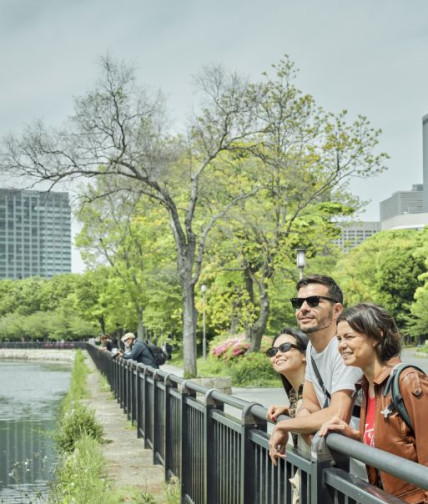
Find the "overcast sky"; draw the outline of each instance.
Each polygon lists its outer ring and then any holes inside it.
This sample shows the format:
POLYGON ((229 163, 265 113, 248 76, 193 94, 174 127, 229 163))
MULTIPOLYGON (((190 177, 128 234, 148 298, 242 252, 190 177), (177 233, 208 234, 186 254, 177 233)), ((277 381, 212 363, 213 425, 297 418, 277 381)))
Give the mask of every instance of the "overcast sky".
MULTIPOLYGON (((428 0, 420 0, 168 0, 0 0, 0 55, 1 61, 0 134, 19 131, 25 123, 41 117, 49 124, 59 124, 72 112, 73 98, 91 89, 99 73, 99 57, 108 54, 136 65, 140 82, 164 90, 173 118, 180 122, 192 104, 192 77, 207 63, 221 63, 228 69, 256 78, 287 53, 300 69, 296 86, 315 97, 318 104, 334 113, 347 108, 351 119, 360 114, 367 116, 374 127, 383 129, 380 148, 391 156, 388 171, 376 178, 355 182, 351 186, 356 194, 371 201, 362 219, 379 220, 379 202, 398 190, 409 190, 413 184, 422 182, 422 116, 428 113, 428 0)), ((80 271, 81 265, 74 254, 73 271, 80 271)))

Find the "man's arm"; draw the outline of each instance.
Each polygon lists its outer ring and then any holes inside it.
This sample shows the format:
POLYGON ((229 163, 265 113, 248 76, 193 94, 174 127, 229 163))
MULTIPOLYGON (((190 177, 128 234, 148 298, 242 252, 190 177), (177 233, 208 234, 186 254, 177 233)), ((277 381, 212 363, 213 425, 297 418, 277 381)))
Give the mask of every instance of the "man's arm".
POLYGON ((140 345, 134 343, 130 351, 124 353, 122 357, 125 359, 136 360, 140 353, 141 353, 142 349, 140 345))
POLYGON ((269 453, 273 463, 276 465, 278 457, 285 458, 285 447, 287 440, 289 431, 304 434, 312 434, 319 430, 322 425, 333 417, 339 418, 347 422, 350 420, 353 400, 352 398, 353 390, 339 390, 332 394, 330 404, 327 408, 315 410, 317 400, 314 388, 311 382, 305 381, 303 396, 302 406, 298 414, 295 418, 278 422, 274 428, 269 443, 270 449, 269 453))

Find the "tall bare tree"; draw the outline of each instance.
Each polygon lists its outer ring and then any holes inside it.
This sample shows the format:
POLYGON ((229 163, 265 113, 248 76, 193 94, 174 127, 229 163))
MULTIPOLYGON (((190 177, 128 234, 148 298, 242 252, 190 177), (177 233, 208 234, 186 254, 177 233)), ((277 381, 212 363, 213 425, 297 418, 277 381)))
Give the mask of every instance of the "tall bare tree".
MULTIPOLYGON (((197 312, 195 307, 194 290, 199 278, 206 238, 215 223, 237 202, 253 194, 257 188, 239 182, 239 176, 235 180, 235 184, 222 191, 215 202, 208 200, 214 193, 209 190, 208 182, 219 182, 221 173, 227 165, 218 161, 249 146, 257 125, 254 113, 257 100, 254 93, 249 101, 248 83, 234 75, 227 76, 218 68, 206 69, 197 82, 205 98, 202 113, 194 120, 183 137, 169 135, 166 126, 164 102, 161 95, 152 96, 145 90, 137 86, 132 68, 105 57, 102 61, 102 77, 93 90, 75 101, 74 113, 63 129, 50 130, 40 121, 28 126, 20 137, 12 136, 5 139, 0 161, 2 169, 15 175, 21 174, 36 181, 47 181, 54 185, 65 180, 103 178, 112 178, 117 182, 115 191, 130 191, 146 195, 158 203, 167 211, 176 246, 178 275, 182 290, 183 318, 183 347, 185 376, 196 376, 196 328, 197 312), (195 225, 198 210, 204 208, 205 213, 200 212, 195 225), (216 179, 212 173, 220 174, 216 179)), ((110 189, 99 197, 108 196, 110 189)))

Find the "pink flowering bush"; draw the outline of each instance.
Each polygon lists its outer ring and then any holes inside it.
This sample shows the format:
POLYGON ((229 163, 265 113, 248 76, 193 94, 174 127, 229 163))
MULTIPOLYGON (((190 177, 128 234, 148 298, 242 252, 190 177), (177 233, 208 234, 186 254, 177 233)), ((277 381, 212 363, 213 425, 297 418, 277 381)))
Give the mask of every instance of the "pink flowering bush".
MULTIPOLYGON (((266 349, 272 345, 272 337, 263 337, 262 339, 260 352, 252 353, 247 353, 251 343, 246 339, 244 334, 232 337, 225 337, 225 335, 219 335, 211 341, 210 350, 210 359, 214 365, 220 367, 214 371, 214 375, 224 371, 231 377, 233 386, 278 386, 278 376, 270 364, 270 360, 265 354, 266 349)), ((212 373, 214 368, 210 368, 212 373)))
MULTIPOLYGON (((223 340, 217 338, 212 341, 210 354, 215 358, 227 361, 245 355, 250 347, 250 342, 246 339, 244 334, 223 340)), ((271 346, 271 338, 263 337, 262 339, 260 352, 263 353, 271 346)))
POLYGON ((211 350, 211 355, 218 359, 229 360, 245 354, 250 346, 249 342, 245 340, 245 335, 241 335, 236 337, 225 340, 218 342, 213 342, 211 350))

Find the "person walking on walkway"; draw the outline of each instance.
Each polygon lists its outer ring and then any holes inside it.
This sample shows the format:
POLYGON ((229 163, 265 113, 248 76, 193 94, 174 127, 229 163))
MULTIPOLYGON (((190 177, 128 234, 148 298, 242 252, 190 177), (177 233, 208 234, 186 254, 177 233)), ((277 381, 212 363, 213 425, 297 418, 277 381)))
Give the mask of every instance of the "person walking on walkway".
MULTIPOLYGON (((338 335, 339 351, 346 365, 361 368, 365 376, 362 381, 363 397, 359 430, 353 429, 343 418, 334 417, 320 429, 320 435, 324 436, 334 430, 347 436, 415 462, 428 466, 428 434, 426 428, 426 423, 428 416, 428 379, 425 373, 412 367, 408 367, 402 370, 399 376, 399 390, 404 401, 404 407, 410 419, 411 427, 406 422, 402 416, 390 406, 392 402, 391 390, 388 386, 389 378, 400 363, 401 339, 396 323, 392 316, 382 307, 371 303, 361 303, 344 311, 338 318, 338 335)), ((369 482, 382 488, 387 492, 410 503, 428 503, 428 492, 388 474, 368 466, 367 471, 369 482)))
POLYGON ((269 454, 273 463, 277 466, 278 458, 285 458, 286 445, 289 432, 305 434, 313 434, 327 421, 335 416, 347 421, 350 419, 356 382, 361 378, 362 373, 358 368, 346 367, 337 350, 336 325, 337 319, 342 311, 343 295, 341 290, 332 277, 315 274, 302 278, 297 284, 298 297, 292 298, 291 302, 296 311, 296 317, 299 327, 309 338, 306 356, 307 363, 304 383, 302 404, 295 418, 279 421, 274 428, 269 443, 269 454))
POLYGON ((127 333, 120 339, 125 345, 125 352, 120 351, 120 356, 124 359, 130 359, 139 362, 157 369, 159 367, 156 363, 155 359, 147 344, 139 340, 136 340, 134 333, 127 333))

